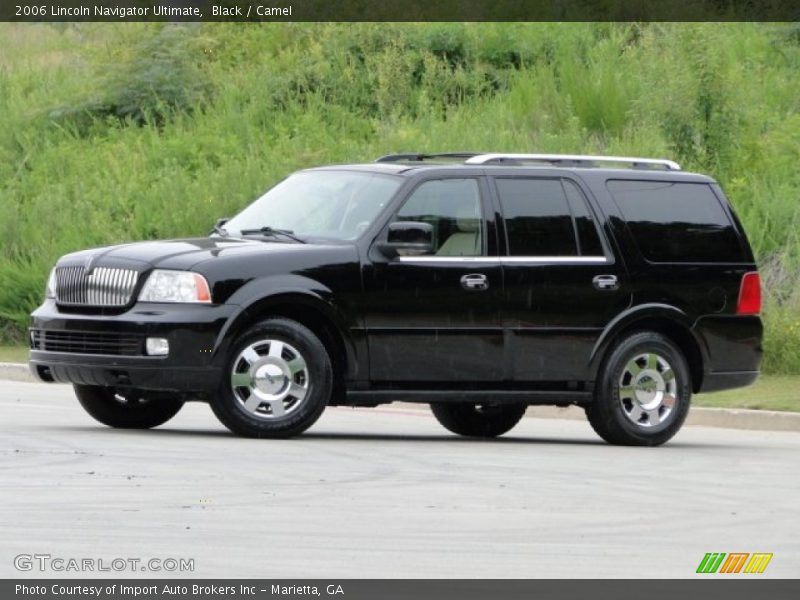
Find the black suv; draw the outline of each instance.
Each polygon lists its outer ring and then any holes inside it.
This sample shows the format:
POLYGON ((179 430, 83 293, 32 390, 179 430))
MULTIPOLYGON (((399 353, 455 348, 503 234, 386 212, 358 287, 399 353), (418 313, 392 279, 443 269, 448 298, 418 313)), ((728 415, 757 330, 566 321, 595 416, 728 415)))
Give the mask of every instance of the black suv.
POLYGON ((229 430, 252 437, 287 437, 311 427, 327 405, 373 406, 398 400, 429 403, 437 420, 452 433, 490 438, 511 430, 531 404, 581 405, 599 436, 614 444, 659 445, 674 436, 686 418, 692 394, 748 385, 757 378, 761 355, 760 280, 745 233, 717 183, 706 176, 684 172, 668 160, 584 156, 452 153, 391 155, 373 163, 308 169, 289 176, 230 220, 220 220, 208 238, 126 244, 72 253, 60 259, 50 276, 44 303, 32 314, 30 367, 40 381, 73 383, 81 404, 97 420, 112 427, 147 428, 167 422, 187 400, 205 400, 229 430))

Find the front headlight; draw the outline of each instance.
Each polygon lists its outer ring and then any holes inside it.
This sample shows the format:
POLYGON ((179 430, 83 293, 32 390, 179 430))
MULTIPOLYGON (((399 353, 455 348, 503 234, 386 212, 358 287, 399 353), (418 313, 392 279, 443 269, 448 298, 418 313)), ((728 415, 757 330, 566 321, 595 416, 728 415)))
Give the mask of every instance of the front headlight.
POLYGON ((56 296, 56 270, 57 269, 53 268, 50 273, 46 286, 45 297, 49 299, 54 299, 56 296))
POLYGON ((185 271, 160 270, 156 269, 150 274, 139 295, 139 301, 146 302, 207 303, 211 302, 210 290, 206 280, 201 274, 185 271))

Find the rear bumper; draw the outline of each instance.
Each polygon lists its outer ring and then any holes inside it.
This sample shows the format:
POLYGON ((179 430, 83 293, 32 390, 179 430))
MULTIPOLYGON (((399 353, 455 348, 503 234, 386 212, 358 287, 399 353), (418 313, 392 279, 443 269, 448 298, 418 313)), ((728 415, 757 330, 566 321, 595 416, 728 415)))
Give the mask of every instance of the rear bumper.
POLYGON ((66 313, 59 310, 53 301, 48 301, 33 313, 31 331, 38 332, 37 343, 32 345, 29 361, 30 372, 40 381, 110 386, 127 386, 151 390, 210 393, 217 387, 222 369, 214 363, 221 330, 237 307, 228 305, 211 306, 201 305, 137 304, 124 313, 117 315, 93 315, 66 313), (98 336, 113 340, 117 335, 141 340, 141 348, 132 351, 130 343, 126 347, 127 355, 95 354, 78 344, 64 351, 63 344, 48 348, 48 344, 39 342, 51 333, 63 336, 67 334, 98 336), (170 350, 167 356, 146 356, 143 341, 148 337, 162 337, 169 341, 170 350))
POLYGON ((763 336, 763 324, 759 316, 716 315, 699 318, 693 330, 703 346, 704 364, 704 376, 698 393, 718 391, 748 386, 758 378, 763 352, 762 344, 763 336))
POLYGON ((713 392, 744 387, 751 385, 756 381, 759 375, 759 371, 741 371, 739 372, 711 372, 705 374, 701 388, 699 393, 713 392))

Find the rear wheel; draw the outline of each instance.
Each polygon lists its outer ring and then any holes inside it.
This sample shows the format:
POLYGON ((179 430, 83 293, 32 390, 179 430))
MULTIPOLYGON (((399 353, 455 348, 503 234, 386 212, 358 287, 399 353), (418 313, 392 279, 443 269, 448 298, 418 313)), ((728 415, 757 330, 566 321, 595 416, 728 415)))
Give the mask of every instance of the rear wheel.
POLYGON ((511 430, 522 418, 528 406, 514 404, 508 405, 492 403, 473 404, 451 403, 432 403, 430 407, 435 417, 445 428, 454 433, 464 436, 486 438, 497 437, 511 430))
POLYGON ((211 404, 212 409, 221 422, 233 432, 244 436, 264 438, 276 438, 289 437, 303 432, 317 420, 327 405, 332 393, 332 365, 326 349, 317 336, 305 326, 293 320, 282 318, 274 318, 260 322, 242 335, 232 346, 226 374, 222 379, 218 392, 211 404))
POLYGON ((101 423, 115 428, 146 429, 158 426, 166 422, 178 413, 185 402, 175 397, 162 394, 148 393, 138 390, 130 390, 120 391, 110 387, 83 385, 74 385, 76 395, 82 407, 95 419, 101 423))
POLYGON ((593 403, 585 407, 588 419, 594 430, 607 442, 619 445, 658 446, 664 443, 673 437, 681 427, 688 413, 691 397, 691 380, 685 358, 672 341, 660 334, 653 332, 640 332, 622 339, 610 354, 603 367, 593 403))

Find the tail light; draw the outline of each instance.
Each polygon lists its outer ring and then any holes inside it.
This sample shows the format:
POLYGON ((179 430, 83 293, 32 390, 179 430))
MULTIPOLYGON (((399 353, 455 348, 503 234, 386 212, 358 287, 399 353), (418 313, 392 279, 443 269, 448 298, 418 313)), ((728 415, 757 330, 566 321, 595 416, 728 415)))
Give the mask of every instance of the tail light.
POLYGON ((756 315, 760 313, 762 301, 761 288, 761 281, 758 272, 748 272, 743 275, 741 282, 736 314, 741 315, 756 315))

